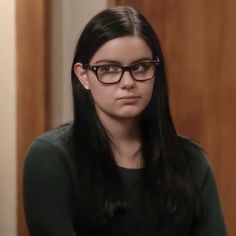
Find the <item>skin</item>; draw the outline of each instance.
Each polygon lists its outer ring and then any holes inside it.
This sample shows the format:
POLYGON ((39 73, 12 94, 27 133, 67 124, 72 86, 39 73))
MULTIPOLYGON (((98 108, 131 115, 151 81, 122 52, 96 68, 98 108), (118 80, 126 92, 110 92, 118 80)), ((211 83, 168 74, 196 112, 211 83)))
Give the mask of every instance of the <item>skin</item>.
MULTIPOLYGON (((154 84, 154 79, 143 82, 138 82, 133 79, 128 71, 125 72, 120 82, 112 85, 105 85, 100 83, 92 71, 83 69, 81 63, 77 63, 75 66, 75 72, 82 85, 91 92, 97 113, 102 123, 113 141, 113 149, 116 162, 123 167, 136 168, 142 166, 142 159, 141 154, 135 154, 140 147, 140 140, 138 122, 138 117, 148 104, 151 98, 154 84)), ((127 36, 118 38, 109 41, 99 48, 91 60, 90 65, 108 64, 111 60, 121 65, 129 65, 143 59, 143 60, 152 59, 152 53, 149 47, 144 40, 137 36, 127 36)))

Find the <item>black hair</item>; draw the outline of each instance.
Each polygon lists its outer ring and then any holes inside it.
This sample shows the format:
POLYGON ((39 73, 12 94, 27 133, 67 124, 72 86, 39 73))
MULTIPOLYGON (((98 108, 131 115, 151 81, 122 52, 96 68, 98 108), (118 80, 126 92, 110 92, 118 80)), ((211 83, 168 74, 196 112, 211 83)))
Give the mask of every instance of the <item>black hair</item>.
POLYGON ((116 165, 110 145, 110 140, 103 126, 96 113, 93 101, 90 92, 85 89, 79 81, 74 71, 74 67, 77 62, 84 64, 88 64, 93 56, 100 47, 110 40, 121 37, 131 35, 135 35, 141 37, 147 44, 151 48, 153 59, 159 58, 160 61, 156 75, 151 101, 140 116, 140 124, 142 135, 142 153, 144 161, 144 172, 145 190, 151 200, 154 222, 158 222, 163 215, 174 215, 181 211, 182 220, 198 218, 201 206, 201 202, 198 194, 191 180, 188 162, 184 154, 171 117, 168 99, 167 85, 163 54, 162 53, 160 43, 154 30, 144 16, 133 8, 120 6, 104 10, 91 19, 85 27, 80 37, 76 48, 71 71, 74 108, 73 135, 74 146, 78 153, 73 158, 80 180, 81 187, 80 196, 81 203, 80 207, 80 211, 84 213, 89 220, 95 222, 99 219, 103 222, 106 222, 116 214, 125 210, 125 203, 123 200, 121 182, 118 169, 116 165), (83 203, 87 201, 87 205, 83 203))

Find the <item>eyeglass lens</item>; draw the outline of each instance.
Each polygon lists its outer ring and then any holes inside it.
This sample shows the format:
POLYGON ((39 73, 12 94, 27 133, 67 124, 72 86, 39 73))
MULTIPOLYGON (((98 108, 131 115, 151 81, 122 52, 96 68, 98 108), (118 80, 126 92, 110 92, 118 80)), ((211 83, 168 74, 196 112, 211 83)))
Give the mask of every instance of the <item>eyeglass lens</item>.
POLYGON ((131 75, 135 80, 142 81, 148 80, 153 78, 156 70, 156 63, 154 62, 141 62, 143 63, 138 63, 128 67, 123 67, 119 65, 103 65, 97 66, 97 70, 96 73, 99 80, 104 83, 114 83, 119 81, 123 75, 126 70, 128 70, 131 74, 131 75))

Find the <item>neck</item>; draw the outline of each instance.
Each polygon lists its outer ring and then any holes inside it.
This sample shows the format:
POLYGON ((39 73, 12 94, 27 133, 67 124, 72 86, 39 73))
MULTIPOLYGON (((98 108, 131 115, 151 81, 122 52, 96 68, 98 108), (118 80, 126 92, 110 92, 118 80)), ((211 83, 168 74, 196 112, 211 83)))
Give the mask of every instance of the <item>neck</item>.
POLYGON ((141 150, 141 145, 140 132, 139 125, 137 119, 113 119, 109 117, 100 117, 101 121, 107 132, 111 140, 111 146, 114 156, 117 165, 129 168, 138 168, 142 167, 142 158, 140 150, 141 150))
POLYGON ((140 138, 140 132, 139 125, 137 119, 115 119, 108 117, 100 117, 100 119, 108 134, 108 135, 113 142, 116 143, 128 142, 132 140, 139 140, 140 138))

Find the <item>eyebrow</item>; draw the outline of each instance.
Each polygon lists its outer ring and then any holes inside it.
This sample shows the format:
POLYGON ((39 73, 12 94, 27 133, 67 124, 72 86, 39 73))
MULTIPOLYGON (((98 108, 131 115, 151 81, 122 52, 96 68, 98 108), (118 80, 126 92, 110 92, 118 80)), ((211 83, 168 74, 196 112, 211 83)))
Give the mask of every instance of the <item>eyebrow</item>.
MULTIPOLYGON (((99 60, 94 63, 95 65, 97 64, 106 63, 117 64, 122 65, 122 63, 120 61, 107 59, 101 59, 103 60, 99 60)), ((131 62, 130 64, 132 65, 133 64, 144 61, 149 61, 153 59, 148 57, 144 57, 142 58, 141 58, 131 62)))

